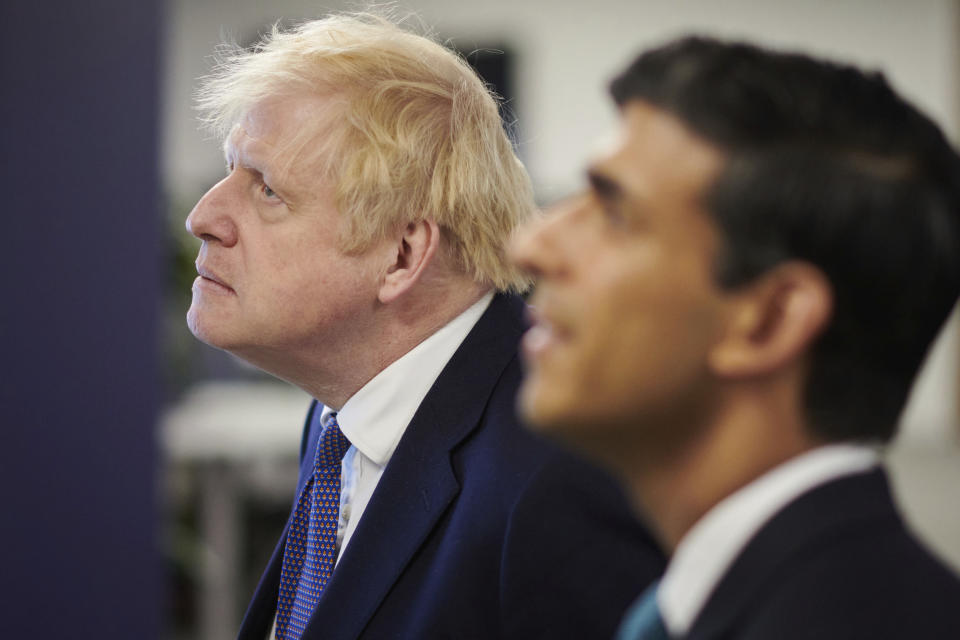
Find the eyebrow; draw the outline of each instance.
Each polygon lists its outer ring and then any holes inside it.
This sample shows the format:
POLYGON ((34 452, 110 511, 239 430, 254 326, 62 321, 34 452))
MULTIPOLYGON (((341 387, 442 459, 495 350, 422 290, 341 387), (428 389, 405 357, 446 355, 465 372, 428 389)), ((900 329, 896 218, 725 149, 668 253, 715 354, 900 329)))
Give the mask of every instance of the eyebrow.
POLYGON ((249 158, 241 158, 236 146, 232 145, 230 139, 224 140, 223 149, 224 159, 227 165, 236 164, 238 168, 242 168, 254 174, 261 179, 263 178, 263 171, 254 163, 249 162, 249 158))
POLYGON ((236 154, 236 148, 233 141, 237 126, 235 126, 225 138, 222 143, 221 148, 225 161, 229 164, 231 160, 231 156, 236 154))
POLYGON ((623 191, 620 185, 612 179, 595 170, 591 169, 587 174, 588 180, 593 191, 602 198, 608 200, 620 200, 623 196, 623 191))
POLYGON ((229 167, 233 165, 237 164, 237 157, 238 155, 235 147, 228 142, 230 141, 225 141, 223 148, 223 155, 225 163, 229 167))
POLYGON ((238 131, 245 132, 241 126, 238 124, 232 128, 230 132, 223 141, 222 146, 222 150, 224 158, 228 165, 233 161, 240 160, 239 165, 247 169, 253 169, 252 163, 249 160, 249 154, 244 154, 244 158, 240 158, 239 145, 234 144, 238 131))

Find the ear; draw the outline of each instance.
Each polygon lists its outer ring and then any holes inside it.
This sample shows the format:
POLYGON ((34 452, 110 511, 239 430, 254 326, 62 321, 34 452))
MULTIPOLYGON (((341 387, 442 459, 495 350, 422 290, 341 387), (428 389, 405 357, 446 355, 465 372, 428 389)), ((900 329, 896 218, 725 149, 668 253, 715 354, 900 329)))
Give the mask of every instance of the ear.
POLYGON ((408 224, 403 230, 396 245, 395 260, 388 268, 380 287, 378 298, 384 305, 392 302, 409 290, 421 277, 433 258, 440 245, 440 228, 434 220, 425 220, 408 224))
POLYGON ((709 366, 721 378, 743 378, 773 373, 802 359, 820 333, 826 328, 832 314, 833 294, 829 281, 819 269, 809 263, 795 261, 780 264, 738 293, 731 305, 727 332, 709 353, 709 366))

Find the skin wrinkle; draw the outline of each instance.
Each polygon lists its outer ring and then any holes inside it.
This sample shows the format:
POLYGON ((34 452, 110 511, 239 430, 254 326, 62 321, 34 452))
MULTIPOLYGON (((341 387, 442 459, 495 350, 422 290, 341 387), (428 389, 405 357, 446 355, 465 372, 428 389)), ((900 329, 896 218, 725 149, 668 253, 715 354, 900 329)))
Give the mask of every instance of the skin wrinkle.
POLYGON ((289 172, 276 165, 294 137, 313 121, 314 104, 324 98, 305 96, 265 102, 253 109, 230 139, 228 156, 239 159, 232 172, 202 198, 188 219, 188 228, 203 240, 199 260, 224 276, 237 289, 235 298, 217 297, 197 288, 188 318, 197 336, 301 387, 329 406, 337 407, 378 372, 477 300, 485 290, 462 274, 446 273, 423 242, 440 243, 440 233, 421 233, 416 226, 398 231, 357 255, 342 252, 338 233, 342 221, 330 185, 315 179, 315 163, 293 163, 289 172), (264 196, 258 173, 280 183, 298 206, 292 208, 264 196), (387 285, 407 292, 389 305, 378 300, 387 285), (421 313, 429 299, 435 314, 421 313), (408 262, 426 257, 421 266, 408 262))
POLYGON ((451 240, 443 250, 477 281, 504 291, 524 291, 530 282, 504 259, 504 242, 515 227, 536 214, 529 180, 502 127, 496 103, 466 63, 435 43, 368 16, 343 16, 303 24, 286 33, 276 29, 252 50, 228 51, 201 87, 197 98, 204 120, 220 134, 258 102, 273 96, 295 93, 332 97, 348 105, 322 135, 322 155, 331 160, 322 169, 323 177, 337 186, 336 203, 345 216, 341 246, 347 254, 365 251, 369 244, 394 232, 410 221, 431 218, 450 231, 451 240))

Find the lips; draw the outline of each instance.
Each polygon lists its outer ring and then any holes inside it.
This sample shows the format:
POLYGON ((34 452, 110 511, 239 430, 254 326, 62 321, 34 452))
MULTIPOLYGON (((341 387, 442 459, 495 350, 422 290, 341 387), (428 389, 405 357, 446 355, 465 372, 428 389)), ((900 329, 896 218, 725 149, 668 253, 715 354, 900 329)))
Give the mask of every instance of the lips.
POLYGON ((539 323, 534 325, 524 334, 523 341, 523 346, 528 355, 534 356, 546 350, 554 340, 554 334, 551 327, 544 323, 539 323))
POLYGON ((197 263, 196 265, 197 271, 200 277, 213 283, 231 292, 235 293, 232 287, 222 278, 204 265, 197 263))
POLYGON ((526 315, 530 325, 523 337, 522 344, 525 357, 532 359, 539 356, 562 340, 564 332, 548 318, 541 308, 533 306, 528 306, 526 315))

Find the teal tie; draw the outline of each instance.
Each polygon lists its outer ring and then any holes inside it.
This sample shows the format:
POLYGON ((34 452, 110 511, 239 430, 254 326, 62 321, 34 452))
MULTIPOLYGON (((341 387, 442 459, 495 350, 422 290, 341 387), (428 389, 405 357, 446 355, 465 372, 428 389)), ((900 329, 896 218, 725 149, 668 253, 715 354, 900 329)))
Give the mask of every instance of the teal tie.
POLYGON ((669 640, 669 636, 660 613, 656 600, 657 589, 659 585, 659 581, 653 584, 638 598, 625 615, 616 636, 616 640, 669 640))

